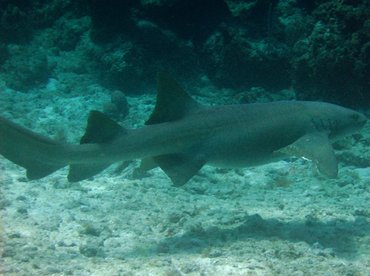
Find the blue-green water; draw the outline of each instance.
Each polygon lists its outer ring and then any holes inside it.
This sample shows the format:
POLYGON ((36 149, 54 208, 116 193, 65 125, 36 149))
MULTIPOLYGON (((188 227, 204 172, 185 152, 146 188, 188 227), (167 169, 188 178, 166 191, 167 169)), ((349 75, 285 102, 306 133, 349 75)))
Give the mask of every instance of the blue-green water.
MULTIPOLYGON (((369 11, 368 1, 324 1, 314 4, 310 1, 76 1, 55 0, 51 1, 4 1, 0 3, 0 115, 36 132, 63 142, 78 143, 85 130, 89 110, 100 110, 127 128, 143 127, 154 106, 156 89, 155 74, 165 67, 201 104, 216 105, 291 100, 309 100, 333 102, 369 114, 369 33, 366 29, 369 11)), ((0 275, 370 275, 370 147, 369 121, 361 131, 335 143, 334 148, 339 164, 338 179, 328 179, 319 174, 311 161, 293 158, 256 167, 237 169, 223 169, 205 166, 183 187, 174 187, 168 177, 158 167, 138 177, 135 170, 140 165, 138 160, 123 164, 115 164, 93 178, 76 183, 67 182, 68 169, 64 168, 40 180, 28 181, 24 169, 0 156, 0 216, 0 275)))

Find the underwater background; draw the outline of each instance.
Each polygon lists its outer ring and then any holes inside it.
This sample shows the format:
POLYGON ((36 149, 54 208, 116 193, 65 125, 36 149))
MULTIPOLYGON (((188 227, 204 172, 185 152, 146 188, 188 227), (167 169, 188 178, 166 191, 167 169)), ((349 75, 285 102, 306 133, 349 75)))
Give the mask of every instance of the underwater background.
MULTIPOLYGON (((127 128, 142 127, 155 105, 156 75, 161 69, 167 69, 193 97, 205 104, 214 105, 291 100, 310 100, 331 102, 370 114, 370 0, 271 0, 104 0, 0 0, 0 115, 21 125, 60 141, 78 143, 84 132, 89 110, 100 110, 127 128)), ((67 183, 67 169, 60 170, 41 180, 27 181, 24 169, 0 156, 0 275, 357 275, 370 275, 370 122, 361 131, 334 144, 339 164, 339 178, 329 180, 319 175, 311 162, 301 159, 290 159, 257 167, 241 169, 222 169, 206 166, 184 187, 175 187, 160 169, 153 169, 139 179, 135 173, 139 160, 112 166, 94 178, 76 183, 67 183)))

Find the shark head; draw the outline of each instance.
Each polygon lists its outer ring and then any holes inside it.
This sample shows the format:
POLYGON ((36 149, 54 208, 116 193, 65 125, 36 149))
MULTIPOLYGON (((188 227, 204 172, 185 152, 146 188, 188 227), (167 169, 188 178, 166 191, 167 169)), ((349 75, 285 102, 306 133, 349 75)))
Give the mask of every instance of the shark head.
POLYGON ((330 139, 338 139, 342 137, 353 133, 359 130, 366 124, 367 120, 366 116, 356 111, 336 105, 327 103, 317 102, 311 102, 312 105, 310 109, 311 120, 316 130, 327 132, 330 139))

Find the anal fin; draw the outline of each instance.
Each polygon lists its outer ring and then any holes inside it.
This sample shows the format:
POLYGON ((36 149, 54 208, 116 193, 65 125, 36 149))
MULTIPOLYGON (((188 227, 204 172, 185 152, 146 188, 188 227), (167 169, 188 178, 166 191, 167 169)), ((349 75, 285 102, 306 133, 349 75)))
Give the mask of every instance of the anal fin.
POLYGON ((28 165, 27 168, 27 178, 30 180, 35 180, 40 179, 47 176, 52 173, 64 167, 64 165, 62 166, 57 165, 57 166, 50 165, 41 163, 36 161, 34 161, 33 164, 28 165))
POLYGON ((76 182, 90 178, 99 173, 111 165, 111 163, 107 163, 109 164, 92 164, 94 165, 89 164, 85 164, 71 165, 69 171, 68 177, 68 181, 72 182, 76 182))
POLYGON ((133 172, 133 177, 136 179, 140 179, 146 176, 147 176, 147 171, 148 171, 157 167, 158 167, 158 165, 155 160, 151 157, 147 157, 147 158, 142 159, 140 163, 140 166, 136 168, 135 169, 133 172))

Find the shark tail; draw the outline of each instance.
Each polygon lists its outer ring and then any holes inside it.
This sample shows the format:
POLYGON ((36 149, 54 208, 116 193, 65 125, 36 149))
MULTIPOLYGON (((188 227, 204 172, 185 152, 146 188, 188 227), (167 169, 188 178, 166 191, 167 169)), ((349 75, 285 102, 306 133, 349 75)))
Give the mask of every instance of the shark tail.
MULTIPOLYGON (((111 165, 111 162, 105 163, 92 164, 88 163, 76 164, 68 160, 69 148, 67 144, 59 142, 33 132, 0 116, 0 155, 27 170, 27 178, 31 180, 40 179, 70 164, 68 180, 74 182, 92 177, 111 165)), ((80 139, 80 144, 95 143, 101 144, 111 141, 118 135, 126 132, 126 130, 102 113, 97 111, 91 111, 89 117, 85 135, 80 139)))
POLYGON ((35 133, 8 120, 0 116, 0 154, 9 160, 20 166, 24 167, 27 171, 27 177, 31 180, 40 179, 67 165, 66 163, 58 160, 58 156, 64 149, 64 144, 40 135, 35 133))

